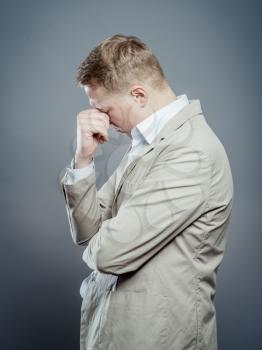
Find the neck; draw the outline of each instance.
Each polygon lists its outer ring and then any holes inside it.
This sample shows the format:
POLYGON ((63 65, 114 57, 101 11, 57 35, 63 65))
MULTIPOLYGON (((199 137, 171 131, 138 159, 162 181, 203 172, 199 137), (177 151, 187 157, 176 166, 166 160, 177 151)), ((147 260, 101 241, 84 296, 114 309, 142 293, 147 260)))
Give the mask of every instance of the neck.
POLYGON ((174 101, 177 97, 174 91, 170 88, 168 88, 166 92, 163 94, 159 93, 154 96, 152 96, 150 103, 151 108, 156 111, 162 108, 168 104, 174 101))
MULTIPOLYGON (((176 100, 177 97, 174 91, 168 86, 165 90, 157 91, 152 91, 150 92, 150 96, 147 104, 143 110, 141 110, 141 114, 137 115, 135 119, 134 121, 133 119, 133 127, 148 117, 153 113, 157 111, 175 100, 176 100)), ((131 129, 128 133, 128 134, 131 138, 131 129)))

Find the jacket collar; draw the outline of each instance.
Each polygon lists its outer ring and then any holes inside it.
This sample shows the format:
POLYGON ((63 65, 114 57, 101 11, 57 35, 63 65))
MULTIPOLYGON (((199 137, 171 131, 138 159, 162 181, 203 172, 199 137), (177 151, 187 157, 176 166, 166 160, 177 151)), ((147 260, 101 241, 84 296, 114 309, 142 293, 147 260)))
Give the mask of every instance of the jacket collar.
POLYGON ((132 146, 134 141, 134 143, 141 142, 141 138, 143 140, 143 144, 151 144, 152 142, 165 124, 176 114, 186 106, 189 102, 186 94, 178 95, 175 100, 172 101, 161 108, 154 112, 139 123, 131 130, 132 138, 132 146))
MULTIPOLYGON (((152 143, 144 146, 138 157, 137 157, 129 164, 125 170, 115 191, 115 197, 113 201, 112 207, 114 206, 115 202, 120 190, 123 183, 127 177, 136 165, 139 159, 151 151, 155 148, 165 140, 167 141, 173 135, 174 131, 178 129, 181 126, 188 120, 202 113, 201 103, 199 99, 192 99, 194 100, 189 100, 189 104, 187 105, 181 110, 172 117, 163 127, 152 142, 152 143)), ((132 146, 130 145, 125 154, 128 153, 132 146)))
POLYGON ((176 114, 167 122, 153 141, 152 144, 154 147, 171 134, 188 120, 200 114, 202 114, 202 110, 201 106, 200 101, 199 99, 195 99, 193 100, 189 100, 189 104, 186 106, 176 114))

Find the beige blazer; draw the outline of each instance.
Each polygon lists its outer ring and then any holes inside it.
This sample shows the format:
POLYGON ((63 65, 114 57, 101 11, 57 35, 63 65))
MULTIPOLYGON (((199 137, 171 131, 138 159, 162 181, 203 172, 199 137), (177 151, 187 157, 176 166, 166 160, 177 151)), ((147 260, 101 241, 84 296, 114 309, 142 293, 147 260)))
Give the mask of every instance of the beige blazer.
POLYGON ((88 287, 84 296, 81 308, 80 350, 217 350, 216 310, 214 303, 217 271, 224 255, 233 201, 233 181, 228 157, 222 144, 205 119, 199 100, 189 100, 189 104, 166 123, 152 144, 145 146, 141 154, 128 165, 116 189, 115 182, 116 170, 101 188, 97 191, 95 172, 71 185, 65 185, 66 173, 61 180, 72 237, 76 244, 87 246, 91 240, 96 240, 98 249, 95 256, 96 269, 88 276, 88 287))

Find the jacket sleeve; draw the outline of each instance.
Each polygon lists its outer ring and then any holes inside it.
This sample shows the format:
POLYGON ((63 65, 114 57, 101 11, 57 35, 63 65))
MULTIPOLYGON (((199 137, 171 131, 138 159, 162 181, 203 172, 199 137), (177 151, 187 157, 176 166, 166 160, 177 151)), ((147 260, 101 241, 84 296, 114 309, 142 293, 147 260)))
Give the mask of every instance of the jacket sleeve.
POLYGON ((204 213, 209 194, 211 171, 211 165, 208 157, 201 152, 184 148, 162 155, 158 158, 148 174, 139 185, 130 182, 125 183, 125 187, 131 193, 127 200, 122 203, 116 216, 103 222, 98 232, 94 235, 85 249, 82 257, 89 267, 98 271, 117 275, 136 270, 140 267, 191 224, 204 213))
POLYGON ((95 168, 94 157, 92 157, 92 161, 86 166, 81 168, 74 168, 74 157, 71 161, 71 167, 68 167, 66 168, 67 174, 68 175, 65 183, 68 184, 72 184, 83 178, 87 177, 95 168))
POLYGON ((90 174, 73 183, 68 182, 68 175, 67 171, 61 180, 61 184, 66 202, 66 209, 71 231, 72 238, 75 244, 80 245, 88 245, 90 239, 99 229, 103 221, 109 219, 111 216, 111 209, 114 196, 116 171, 114 171, 107 181, 102 186, 98 191, 96 187, 96 172, 94 168, 90 174))

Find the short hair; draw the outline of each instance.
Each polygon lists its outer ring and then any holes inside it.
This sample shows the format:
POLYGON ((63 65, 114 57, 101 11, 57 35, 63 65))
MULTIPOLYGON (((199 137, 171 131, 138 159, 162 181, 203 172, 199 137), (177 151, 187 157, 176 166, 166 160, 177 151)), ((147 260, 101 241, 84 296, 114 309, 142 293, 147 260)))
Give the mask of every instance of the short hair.
POLYGON ((116 34, 105 39, 94 48, 92 50, 78 68, 78 72, 76 78, 77 83, 81 86, 88 85, 93 86, 102 85, 109 94, 122 92, 134 83, 143 82, 149 83, 154 88, 160 90, 167 87, 167 81, 163 71, 158 60, 149 47, 139 38, 135 36, 128 36, 121 34, 116 34))

